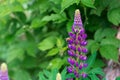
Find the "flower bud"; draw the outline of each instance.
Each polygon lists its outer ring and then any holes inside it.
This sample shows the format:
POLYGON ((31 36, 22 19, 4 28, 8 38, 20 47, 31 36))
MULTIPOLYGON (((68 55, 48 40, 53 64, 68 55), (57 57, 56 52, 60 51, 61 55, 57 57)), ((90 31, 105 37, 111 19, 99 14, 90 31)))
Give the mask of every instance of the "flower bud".
POLYGON ((83 63, 80 63, 79 67, 80 71, 83 67, 83 63))
POLYGON ((75 60, 71 58, 68 58, 68 62, 72 65, 76 64, 75 63, 75 60))
POLYGON ((73 71, 73 67, 69 66, 68 68, 67 66, 67 71, 70 73, 74 72, 73 71))
POLYGON ((85 68, 89 65, 86 63, 84 63, 83 66, 85 68))
POLYGON ((78 52, 81 52, 81 47, 79 45, 78 50, 78 52))
POLYGON ((88 51, 88 49, 84 48, 82 48, 82 52, 84 53, 87 53, 88 51))
POLYGON ((68 50, 69 57, 70 56, 75 56, 74 52, 72 50, 68 50))
POLYGON ((61 78, 61 74, 59 73, 57 73, 56 78, 56 80, 63 80, 61 78))
POLYGON ((81 41, 80 44, 82 46, 86 46, 87 45, 87 41, 81 41))
POLYGON ((76 35, 74 33, 70 32, 69 35, 71 38, 76 39, 76 35))
POLYGON ((9 80, 8 71, 6 63, 2 63, 1 66, 0 79, 1 80, 9 80))
POLYGON ((87 74, 86 73, 82 73, 82 77, 85 78, 87 77, 87 74))

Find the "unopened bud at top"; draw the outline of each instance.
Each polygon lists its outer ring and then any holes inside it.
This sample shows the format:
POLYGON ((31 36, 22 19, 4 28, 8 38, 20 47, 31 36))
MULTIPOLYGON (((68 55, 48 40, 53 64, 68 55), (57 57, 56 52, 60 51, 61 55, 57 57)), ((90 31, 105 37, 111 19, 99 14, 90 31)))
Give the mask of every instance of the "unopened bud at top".
POLYGON ((57 73, 56 78, 56 80, 63 80, 61 78, 61 74, 59 73, 57 73))
POLYGON ((1 66, 1 71, 3 72, 7 71, 7 67, 6 63, 2 63, 1 66))
POLYGON ((80 13, 79 9, 78 8, 75 12, 74 21, 74 23, 72 27, 72 31, 75 32, 79 32, 81 28, 82 30, 83 28, 83 26, 80 13))
POLYGON ((83 26, 80 13, 79 9, 78 8, 75 12, 74 23, 74 25, 79 27, 80 28, 84 27, 83 26))

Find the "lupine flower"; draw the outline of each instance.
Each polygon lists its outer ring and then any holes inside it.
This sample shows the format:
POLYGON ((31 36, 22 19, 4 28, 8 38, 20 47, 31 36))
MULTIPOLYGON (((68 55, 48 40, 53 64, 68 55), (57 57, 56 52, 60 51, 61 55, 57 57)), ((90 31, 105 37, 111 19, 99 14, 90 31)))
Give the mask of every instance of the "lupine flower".
POLYGON ((8 66, 4 63, 1 64, 0 76, 0 80, 9 80, 8 72, 7 67, 8 66))
POLYGON ((79 70, 83 70, 82 69, 87 67, 89 65, 86 63, 85 62, 87 59, 86 53, 88 52, 87 48, 84 47, 87 45, 86 37, 87 39, 87 34, 86 34, 84 29, 83 26, 80 14, 80 11, 78 9, 75 11, 74 22, 72 28, 72 32, 69 32, 69 36, 71 36, 65 40, 68 42, 68 46, 69 50, 68 49, 68 54, 70 57, 69 56, 68 61, 70 65, 67 69, 68 72, 70 73, 74 73, 74 74, 78 79, 81 75, 83 78, 87 77, 87 74, 85 72, 79 73, 79 70))

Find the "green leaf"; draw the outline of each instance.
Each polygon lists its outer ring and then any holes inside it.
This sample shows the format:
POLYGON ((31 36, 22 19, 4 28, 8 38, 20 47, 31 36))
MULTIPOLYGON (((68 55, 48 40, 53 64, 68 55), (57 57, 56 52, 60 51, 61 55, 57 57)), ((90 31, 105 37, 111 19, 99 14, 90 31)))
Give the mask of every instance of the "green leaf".
POLYGON ((89 75, 89 76, 91 79, 92 80, 101 80, 95 75, 89 75))
POLYGON ((80 2, 80 0, 76 0, 77 6, 80 2))
POLYGON ((65 79, 67 71, 66 68, 67 70, 66 66, 62 71, 61 73, 62 79, 62 80, 66 80, 65 79))
POLYGON ((18 59, 22 61, 24 58, 24 50, 22 48, 18 48, 18 47, 13 46, 11 47, 10 47, 7 53, 7 61, 8 63, 16 59, 18 59))
POLYGON ((93 54, 92 52, 92 55, 88 58, 87 63, 88 63, 88 67, 84 69, 87 71, 89 71, 90 67, 91 68, 95 61, 97 54, 95 51, 93 54))
POLYGON ((91 50, 91 53, 97 52, 97 50, 98 50, 100 46, 99 43, 94 40, 88 40, 88 43, 86 47, 90 52, 91 50))
POLYGON ((66 26, 68 27, 66 27, 68 32, 71 32, 72 30, 73 21, 69 21, 66 26))
POLYGON ((89 74, 98 74, 102 76, 105 76, 105 74, 101 68, 95 68, 91 70, 90 69, 89 74))
POLYGON ((5 5, 0 5, 0 17, 3 17, 11 13, 12 12, 23 11, 23 8, 19 2, 16 1, 11 4, 9 3, 5 5))
POLYGON ((96 41, 101 41, 101 40, 104 36, 106 34, 103 34, 104 29, 102 28, 98 29, 95 33, 94 38, 96 41))
POLYGON ((26 49, 27 53, 29 56, 36 57, 36 53, 37 47, 36 45, 38 45, 34 42, 29 42, 28 44, 27 42, 26 49))
MULTIPOLYGON (((100 16, 103 10, 109 5, 110 1, 108 0, 95 0, 95 7, 98 9, 93 9, 91 10, 91 14, 95 14, 99 16, 100 16)), ((113 1, 114 1, 115 0, 113 0, 113 1)))
POLYGON ((49 71, 45 70, 43 70, 44 75, 48 78, 51 73, 49 71))
POLYGON ((14 76, 15 80, 32 80, 29 73, 25 71, 21 70, 17 70, 14 76))
POLYGON ((51 75, 49 76, 49 80, 56 80, 56 76, 58 72, 58 69, 57 71, 58 68, 54 68, 56 69, 52 69, 51 75))
POLYGON ((61 7, 61 12, 62 12, 67 8, 77 2, 74 0, 62 0, 61 7))
POLYGON ((66 79, 71 78, 75 78, 75 77, 74 73, 70 73, 66 75, 66 79))
POLYGON ((107 37, 111 38, 109 37, 115 37, 115 36, 117 32, 115 29, 109 28, 101 28, 99 29, 95 32, 94 39, 99 42, 100 41, 104 38, 107 37))
POLYGON ((118 0, 110 0, 109 5, 109 10, 116 9, 116 8, 120 8, 120 1, 118 0), (114 5, 115 4, 117 5, 114 5))
POLYGON ((91 53, 97 52, 98 48, 99 50, 100 44, 96 42, 92 44, 91 47, 91 53))
POLYGON ((39 18, 34 18, 32 21, 31 26, 29 27, 34 28, 36 28, 44 26, 47 22, 43 21, 39 18))
POLYGON ((59 58, 53 58, 55 59, 51 60, 47 68, 50 69, 54 69, 55 68, 60 69, 63 64, 63 61, 59 58))
POLYGON ((100 67, 104 67, 105 65, 105 63, 100 59, 96 59, 95 62, 92 67, 95 68, 100 67))
POLYGON ((88 50, 89 52, 91 50, 91 46, 95 43, 95 40, 90 40, 92 39, 86 41, 88 42, 88 43, 86 47, 88 50))
MULTIPOLYGON (((36 7, 34 8, 39 7, 40 13, 41 14, 45 13, 45 11, 46 13, 49 8, 50 6, 51 8, 49 0, 41 0, 37 2, 39 2, 39 5, 38 3, 39 6, 34 6, 36 7), (46 6, 47 6, 47 7, 46 8, 46 6)), ((37 3, 36 2, 36 4, 37 4, 37 3)))
POLYGON ((36 58, 28 56, 29 57, 25 57, 25 59, 21 62, 23 63, 21 63, 23 68, 28 69, 32 69, 37 67, 38 66, 36 58), (30 60, 31 60, 31 61, 30 62, 30 60))
POLYGON ((120 80, 120 76, 115 79, 116 80, 120 80))
POLYGON ((108 11, 108 12, 107 16, 109 21, 115 25, 117 25, 117 27, 120 23, 120 7, 113 9, 108 11))
POLYGON ((101 56, 106 58, 107 59, 111 59, 115 61, 116 63, 118 60, 118 51, 117 47, 116 47, 113 45, 103 45, 102 47, 101 45, 100 52, 101 56))
POLYGON ((86 77, 86 78, 81 79, 83 80, 92 80, 90 78, 86 77))
POLYGON ((57 38, 57 43, 56 44, 58 48, 62 48, 64 44, 64 40, 61 38, 57 38))
POLYGON ((51 21, 55 21, 56 23, 60 23, 66 20, 66 14, 64 13, 60 13, 62 14, 52 14, 49 16, 47 16, 43 17, 42 21, 48 21, 46 22, 51 21))
POLYGON ((56 69, 52 69, 52 71, 50 72, 46 70, 42 71, 44 72, 39 72, 39 80, 56 80, 56 76, 58 72, 58 70, 56 69))
POLYGON ((56 38, 54 37, 49 37, 45 39, 41 42, 40 42, 38 46, 40 50, 44 51, 50 49, 54 47, 56 40, 56 38))
POLYGON ((39 80, 48 80, 43 76, 45 75, 41 72, 39 72, 39 80))
POLYGON ((52 56, 56 55, 59 51, 58 48, 54 48, 50 50, 46 56, 52 56))
POLYGON ((120 40, 119 40, 115 38, 105 38, 107 39, 102 39, 101 44, 102 45, 113 45, 117 47, 118 49, 120 46, 120 40))
POLYGON ((60 4, 62 0, 49 0, 52 2, 56 4, 60 4))
POLYGON ((95 8, 94 3, 94 1, 92 0, 81 0, 81 3, 88 7, 93 8, 95 8))

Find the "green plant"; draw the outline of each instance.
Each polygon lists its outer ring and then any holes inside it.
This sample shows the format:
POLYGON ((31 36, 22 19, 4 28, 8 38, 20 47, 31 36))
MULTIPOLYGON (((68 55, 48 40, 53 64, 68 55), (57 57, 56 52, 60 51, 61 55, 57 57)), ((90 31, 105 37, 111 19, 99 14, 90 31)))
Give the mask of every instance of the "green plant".
MULTIPOLYGON (((71 31, 71 27, 73 23, 74 12, 76 9, 80 9, 81 13, 81 17, 87 34, 88 34, 88 38, 87 39, 88 43, 87 47, 89 52, 88 57, 94 53, 95 52, 96 52, 98 56, 96 56, 95 62, 91 67, 94 69, 100 67, 101 67, 102 70, 106 65, 103 60, 104 59, 108 60, 111 59, 115 62, 118 62, 118 49, 120 44, 120 40, 116 39, 117 30, 119 26, 120 22, 120 1, 118 0, 0 0, 0 62, 6 62, 8 65, 10 80, 38 80, 38 73, 44 70, 46 70, 50 71, 56 68, 61 72, 62 71, 64 66, 68 65, 67 61, 66 61, 68 57, 66 52, 67 48, 65 40, 68 36, 68 34, 67 33, 71 31)), ((91 74, 93 77, 97 77, 91 74)))

